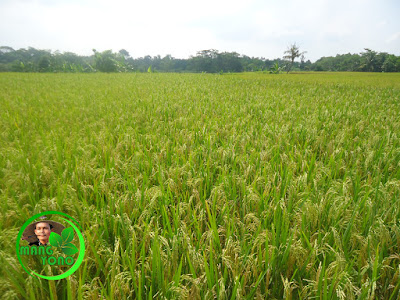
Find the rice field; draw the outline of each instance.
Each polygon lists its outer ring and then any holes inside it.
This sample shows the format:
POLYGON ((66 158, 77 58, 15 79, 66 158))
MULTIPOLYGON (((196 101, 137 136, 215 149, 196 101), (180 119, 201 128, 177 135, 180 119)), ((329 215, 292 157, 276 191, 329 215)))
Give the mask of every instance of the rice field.
POLYGON ((343 73, 265 74, 22 74, 0 73, 0 296, 7 299, 400 299, 400 74, 343 73), (49 281, 30 276, 21 268, 15 253, 16 237, 21 226, 33 215, 48 210, 64 212, 75 218, 82 225, 86 246, 86 256, 79 270, 65 280, 49 281))

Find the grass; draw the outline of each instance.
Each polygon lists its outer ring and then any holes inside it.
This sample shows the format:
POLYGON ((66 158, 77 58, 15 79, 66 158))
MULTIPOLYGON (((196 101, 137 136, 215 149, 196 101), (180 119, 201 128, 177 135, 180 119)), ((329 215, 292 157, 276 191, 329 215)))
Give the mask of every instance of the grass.
POLYGON ((208 74, 4 74, 0 75, 0 236, 0 294, 7 299, 163 299, 266 299, 398 299, 400 295, 400 74, 315 73, 286 75, 244 74, 212 75, 208 74), (34 278, 24 272, 15 255, 15 240, 20 227, 30 216, 46 210, 58 210, 70 215, 81 223, 86 243, 86 257, 80 269, 67 279, 53 282, 34 278))

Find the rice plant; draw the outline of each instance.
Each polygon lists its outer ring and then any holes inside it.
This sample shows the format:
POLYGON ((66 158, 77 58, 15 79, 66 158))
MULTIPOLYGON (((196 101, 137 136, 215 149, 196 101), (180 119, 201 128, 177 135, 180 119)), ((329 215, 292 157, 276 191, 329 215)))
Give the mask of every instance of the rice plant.
POLYGON ((400 295, 400 79, 399 74, 313 73, 282 75, 256 74, 91 74, 4 74, 0 75, 0 260, 0 294, 6 299, 312 299, 399 299, 400 295), (51 281, 34 278, 24 272, 15 255, 16 236, 23 223, 33 215, 46 210, 62 211, 74 217, 82 226, 86 244, 86 257, 79 270, 65 280, 51 281))

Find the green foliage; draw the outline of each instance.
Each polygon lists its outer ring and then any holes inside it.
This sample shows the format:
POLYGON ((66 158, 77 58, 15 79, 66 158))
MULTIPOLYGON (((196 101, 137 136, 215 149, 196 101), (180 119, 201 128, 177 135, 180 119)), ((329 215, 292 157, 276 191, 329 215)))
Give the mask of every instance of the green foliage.
POLYGON ((101 72, 116 72, 118 69, 118 64, 116 58, 116 56, 111 50, 107 50, 102 52, 97 52, 94 48, 94 59, 95 65, 94 65, 97 70, 101 72))
POLYGON ((387 55, 382 65, 382 71, 387 72, 393 72, 400 71, 400 57, 396 57, 395 55, 387 55))
POLYGON ((400 58, 390 54, 384 53, 380 53, 373 51, 369 49, 365 49, 365 51, 360 54, 350 54, 338 55, 335 57, 324 57, 316 61, 311 68, 316 71, 354 71, 377 72, 400 72, 400 58))
POLYGON ((42 56, 39 61, 38 63, 39 71, 42 72, 48 72, 50 69, 51 64, 50 62, 50 58, 47 56, 42 56))
POLYGON ((204 50, 198 52, 196 56, 191 58, 190 64, 190 68, 197 72, 217 73, 222 72, 243 72, 243 66, 241 62, 241 58, 239 54, 235 52, 226 52, 220 53, 214 49, 204 50))
POLYGON ((281 69, 278 63, 275 63, 273 67, 270 68, 270 73, 273 74, 279 74, 281 70, 281 69))
POLYGON ((378 71, 377 56, 377 52, 367 48, 365 48, 365 52, 361 53, 363 63, 361 67, 362 69, 368 72, 378 71))

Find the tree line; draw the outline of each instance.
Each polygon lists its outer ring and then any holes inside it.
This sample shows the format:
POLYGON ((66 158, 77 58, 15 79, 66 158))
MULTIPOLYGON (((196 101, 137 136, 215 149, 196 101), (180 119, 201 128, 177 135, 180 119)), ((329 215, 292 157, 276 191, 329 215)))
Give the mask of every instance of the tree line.
POLYGON ((337 55, 334 57, 324 57, 316 61, 313 65, 313 70, 318 71, 352 71, 375 72, 400 72, 400 56, 395 55, 382 52, 379 53, 365 47, 365 51, 359 54, 349 54, 337 55))
POLYGON ((366 49, 359 54, 345 54, 332 57, 323 57, 313 63, 309 60, 306 61, 304 55, 300 56, 300 61, 295 61, 287 55, 273 60, 243 55, 236 52, 223 52, 213 49, 198 51, 195 55, 185 59, 174 58, 170 55, 162 56, 148 56, 133 58, 125 49, 115 52, 110 50, 102 51, 93 50, 93 54, 89 56, 82 56, 69 52, 63 52, 37 49, 30 47, 26 49, 15 50, 11 47, 4 46, 0 48, 0 72, 63 72, 67 73, 82 72, 202 72, 213 73, 236 72, 248 72, 261 71, 275 73, 286 70, 303 71, 354 71, 377 72, 400 72, 400 56, 366 49))

